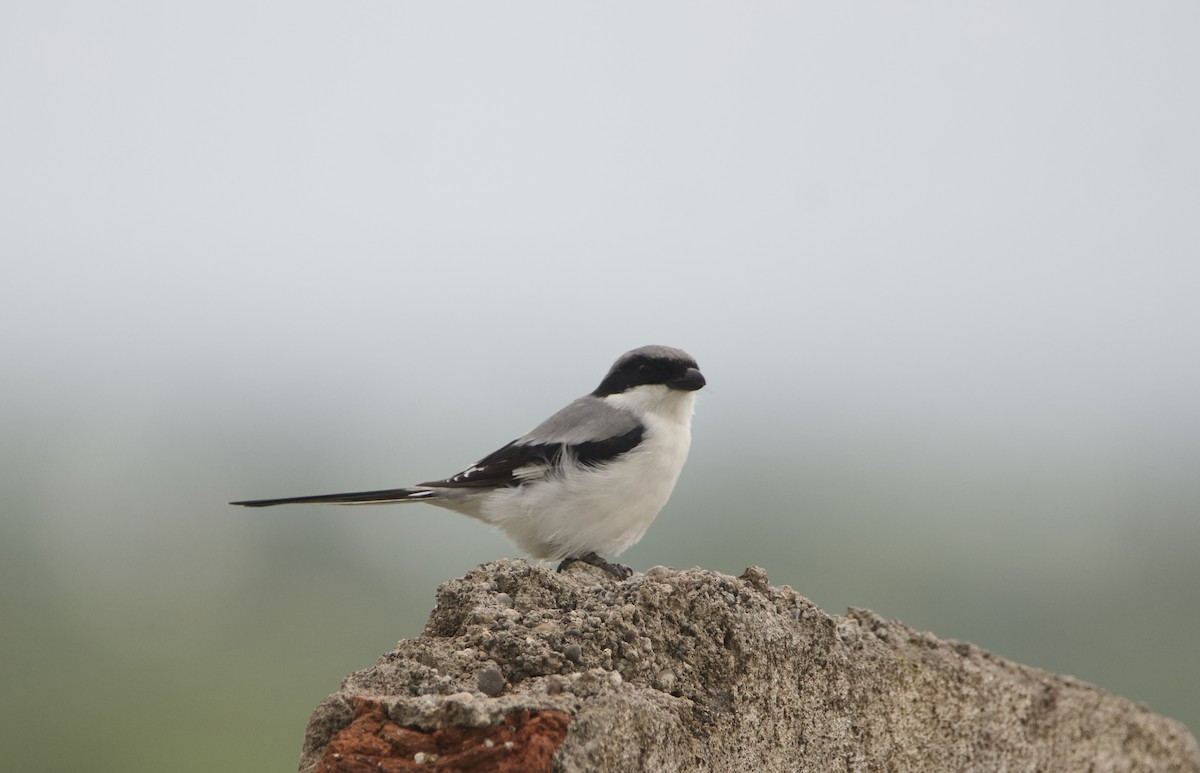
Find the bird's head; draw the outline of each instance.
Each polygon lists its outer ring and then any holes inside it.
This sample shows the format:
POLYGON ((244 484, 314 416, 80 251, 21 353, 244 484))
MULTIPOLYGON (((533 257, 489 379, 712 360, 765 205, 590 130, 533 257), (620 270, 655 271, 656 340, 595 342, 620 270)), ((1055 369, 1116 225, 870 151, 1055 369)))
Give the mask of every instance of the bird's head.
POLYGON ((679 349, 658 345, 651 345, 632 350, 620 356, 592 395, 607 399, 641 413, 672 413, 684 410, 689 418, 695 392, 705 386, 706 382, 694 358, 679 349))

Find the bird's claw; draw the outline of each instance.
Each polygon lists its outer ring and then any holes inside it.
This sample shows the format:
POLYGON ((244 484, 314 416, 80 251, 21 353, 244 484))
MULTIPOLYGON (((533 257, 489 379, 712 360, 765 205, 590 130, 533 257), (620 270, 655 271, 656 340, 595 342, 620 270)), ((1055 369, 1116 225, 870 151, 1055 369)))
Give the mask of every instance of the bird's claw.
POLYGON ((610 574, 618 580, 624 580, 630 577, 634 572, 628 567, 607 561, 593 551, 581 556, 564 559, 557 568, 557 572, 562 572, 571 565, 577 562, 585 563, 598 568, 610 574))

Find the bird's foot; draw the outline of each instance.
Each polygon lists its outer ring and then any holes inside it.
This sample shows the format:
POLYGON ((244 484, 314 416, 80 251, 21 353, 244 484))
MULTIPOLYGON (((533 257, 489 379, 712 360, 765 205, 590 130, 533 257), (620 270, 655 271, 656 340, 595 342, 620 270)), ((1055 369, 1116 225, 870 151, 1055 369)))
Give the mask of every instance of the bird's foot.
POLYGON ((582 562, 601 569, 610 574, 618 580, 625 580, 633 574, 632 570, 625 566, 607 561, 593 551, 581 556, 568 558, 562 561, 557 568, 557 572, 562 572, 571 565, 577 562, 582 562))

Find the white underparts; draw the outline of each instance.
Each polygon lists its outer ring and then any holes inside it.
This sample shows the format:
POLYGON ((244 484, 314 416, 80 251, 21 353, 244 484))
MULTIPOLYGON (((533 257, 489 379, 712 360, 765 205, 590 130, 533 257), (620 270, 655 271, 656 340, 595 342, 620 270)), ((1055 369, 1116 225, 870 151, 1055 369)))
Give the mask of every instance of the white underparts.
POLYGON ((696 394, 673 390, 661 385, 641 386, 604 399, 637 415, 645 426, 642 440, 635 448, 612 461, 595 467, 581 466, 569 459, 553 474, 522 486, 495 490, 479 501, 477 508, 463 501, 438 503, 496 525, 525 552, 536 558, 557 560, 593 552, 613 557, 638 541, 667 502, 687 458, 690 442, 690 426, 696 394))

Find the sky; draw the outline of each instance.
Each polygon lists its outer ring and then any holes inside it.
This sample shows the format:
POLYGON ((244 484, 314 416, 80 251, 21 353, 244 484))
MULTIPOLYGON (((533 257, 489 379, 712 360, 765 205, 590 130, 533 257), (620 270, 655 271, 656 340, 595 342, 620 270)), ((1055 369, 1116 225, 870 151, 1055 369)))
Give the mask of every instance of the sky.
POLYGON ((6 618, 2 744, 6 758, 56 769, 293 769, 308 711, 350 671, 368 666, 400 638, 418 635, 438 584, 516 550, 481 524, 431 508, 235 510, 228 500, 392 487, 455 473, 592 388, 622 351, 653 342, 689 350, 709 378, 697 409, 691 459, 666 510, 622 561, 641 571, 657 564, 739 573, 753 563, 834 613, 855 605, 1044 669, 1076 675, 1199 728, 1200 498, 1200 247, 1200 9, 1190 3, 454 3, 17 3, 0 6, 0 339, 4 398, 0 406, 0 609, 6 618), (51 722, 67 699, 90 719, 65 744, 51 722))

